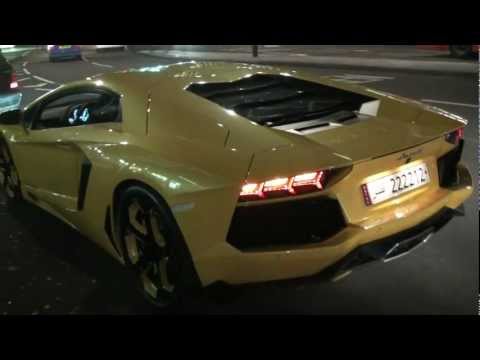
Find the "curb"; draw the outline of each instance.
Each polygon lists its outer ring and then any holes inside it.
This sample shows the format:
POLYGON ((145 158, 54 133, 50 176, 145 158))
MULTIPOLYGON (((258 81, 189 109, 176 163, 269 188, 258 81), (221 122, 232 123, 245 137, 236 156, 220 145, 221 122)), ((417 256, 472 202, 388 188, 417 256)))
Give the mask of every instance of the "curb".
POLYGON ((143 50, 136 52, 143 55, 169 59, 188 60, 223 61, 262 64, 280 64, 297 65, 326 66, 347 67, 398 70, 417 71, 441 73, 477 74, 479 70, 479 64, 475 61, 470 62, 454 61, 409 60, 399 59, 357 58, 341 56, 311 56, 299 57, 288 55, 283 57, 272 55, 264 55, 253 59, 251 55, 216 52, 192 52, 176 51, 154 50, 143 50))

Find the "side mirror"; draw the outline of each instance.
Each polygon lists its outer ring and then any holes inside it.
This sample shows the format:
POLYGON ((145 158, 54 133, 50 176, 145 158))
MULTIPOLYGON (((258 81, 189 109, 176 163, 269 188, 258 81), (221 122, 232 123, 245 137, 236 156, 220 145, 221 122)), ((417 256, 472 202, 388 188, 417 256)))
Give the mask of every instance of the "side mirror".
POLYGON ((22 111, 18 109, 16 110, 9 111, 2 113, 0 113, 0 124, 5 125, 16 125, 20 124, 22 116, 22 111))

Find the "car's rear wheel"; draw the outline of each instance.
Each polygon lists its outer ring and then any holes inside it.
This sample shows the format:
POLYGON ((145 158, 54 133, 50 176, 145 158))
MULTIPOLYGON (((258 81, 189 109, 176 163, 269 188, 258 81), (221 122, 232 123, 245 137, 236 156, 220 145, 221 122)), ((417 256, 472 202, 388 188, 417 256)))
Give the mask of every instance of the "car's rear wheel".
POLYGON ((0 184, 6 196, 8 201, 11 202, 21 199, 21 192, 20 181, 16 167, 13 160, 10 152, 5 142, 0 139, 0 184))
POLYGON ((192 284, 197 282, 196 275, 190 256, 179 230, 171 214, 157 194, 145 188, 138 186, 133 186, 122 192, 120 197, 116 225, 117 234, 121 240, 123 251, 127 265, 136 273, 140 291, 149 302, 157 306, 163 307, 174 303, 186 292, 192 289, 192 284))

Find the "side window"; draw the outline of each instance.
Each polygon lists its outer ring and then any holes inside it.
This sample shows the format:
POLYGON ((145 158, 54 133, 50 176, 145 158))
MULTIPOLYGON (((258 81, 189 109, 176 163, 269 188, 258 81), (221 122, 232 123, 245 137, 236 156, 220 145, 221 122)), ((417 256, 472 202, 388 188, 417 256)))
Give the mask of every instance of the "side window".
POLYGON ((32 127, 33 130, 70 127, 110 122, 117 122, 121 121, 121 115, 119 97, 116 95, 104 92, 95 92, 82 92, 63 96, 43 105, 36 117, 32 127))

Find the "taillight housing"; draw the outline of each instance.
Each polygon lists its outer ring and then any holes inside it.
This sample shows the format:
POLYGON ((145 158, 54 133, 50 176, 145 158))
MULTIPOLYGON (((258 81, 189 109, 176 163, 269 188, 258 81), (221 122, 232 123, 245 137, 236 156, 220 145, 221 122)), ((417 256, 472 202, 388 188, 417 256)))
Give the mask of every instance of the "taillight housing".
POLYGON ((15 73, 12 73, 10 83, 10 89, 16 89, 18 88, 18 84, 17 79, 15 73))
POLYGON ((460 128, 446 135, 445 136, 445 140, 450 143, 456 145, 458 145, 460 142, 464 137, 464 128, 460 128))
POLYGON ((242 187, 241 191, 240 196, 244 201, 251 200, 259 199, 264 197, 263 194, 263 183, 245 183, 242 187))
POLYGON ((247 182, 243 184, 240 193, 240 201, 252 201, 273 198, 304 194, 323 190, 325 187, 326 181, 331 172, 326 170, 320 170, 318 171, 314 171, 302 173, 291 177, 279 177, 267 180, 263 182, 247 182))

